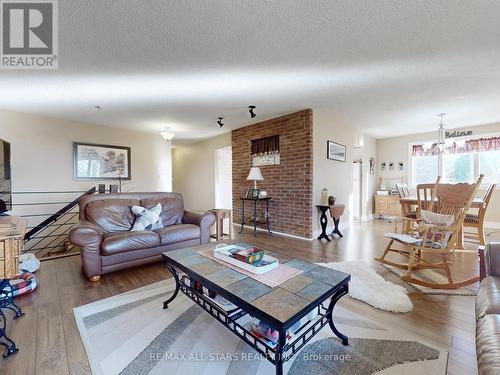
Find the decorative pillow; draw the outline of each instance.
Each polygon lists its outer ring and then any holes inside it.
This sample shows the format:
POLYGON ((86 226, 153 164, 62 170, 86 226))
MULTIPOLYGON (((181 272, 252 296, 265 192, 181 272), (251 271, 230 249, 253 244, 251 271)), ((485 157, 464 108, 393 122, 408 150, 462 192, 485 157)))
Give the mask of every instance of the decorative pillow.
POLYGON ((440 214, 433 212, 425 210, 421 210, 420 214, 424 222, 427 224, 443 226, 451 226, 453 223, 455 219, 454 215, 448 215, 440 214))
POLYGON ((162 228, 163 227, 162 222, 160 215, 162 210, 160 202, 157 205, 149 209, 147 209, 141 206, 132 206, 131 211, 137 217, 131 231, 139 231, 150 230, 150 231, 162 228))

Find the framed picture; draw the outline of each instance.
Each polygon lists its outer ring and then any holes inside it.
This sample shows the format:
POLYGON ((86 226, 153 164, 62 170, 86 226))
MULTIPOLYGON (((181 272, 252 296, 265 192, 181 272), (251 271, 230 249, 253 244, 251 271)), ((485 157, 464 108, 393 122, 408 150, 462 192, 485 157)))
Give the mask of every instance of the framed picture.
POLYGON ((247 198, 251 197, 251 194, 252 188, 248 188, 245 190, 244 197, 247 198))
POLYGON ((131 180, 131 147, 83 143, 73 142, 74 173, 74 180, 131 180))
POLYGON ((260 190, 258 189, 253 188, 251 193, 251 197, 254 198, 259 198, 259 194, 260 190))
POLYGON ((340 161, 345 162, 346 160, 346 146, 337 143, 332 141, 327 141, 327 157, 328 159, 340 161))

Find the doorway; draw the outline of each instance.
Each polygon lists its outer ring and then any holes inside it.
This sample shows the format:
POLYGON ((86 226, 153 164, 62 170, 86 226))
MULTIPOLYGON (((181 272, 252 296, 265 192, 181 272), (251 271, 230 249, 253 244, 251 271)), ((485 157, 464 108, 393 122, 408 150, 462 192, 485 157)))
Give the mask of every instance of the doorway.
MULTIPOLYGON (((231 147, 226 147, 215 150, 215 208, 232 209, 232 154, 231 147)), ((229 233, 229 221, 224 219, 223 233, 229 233)))
POLYGON ((362 190, 363 192, 362 185, 363 184, 362 177, 362 161, 354 161, 352 168, 352 180, 353 202, 353 220, 361 220, 362 214, 362 190))
POLYGON ((219 208, 232 209, 232 160, 231 147, 216 149, 215 178, 215 208, 219 208))

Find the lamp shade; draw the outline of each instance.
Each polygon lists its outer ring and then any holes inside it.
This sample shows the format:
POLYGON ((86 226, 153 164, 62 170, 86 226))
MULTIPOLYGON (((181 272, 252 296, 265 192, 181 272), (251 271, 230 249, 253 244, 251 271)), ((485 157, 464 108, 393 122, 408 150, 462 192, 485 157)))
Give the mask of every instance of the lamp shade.
POLYGON ((259 167, 251 167, 247 180, 258 181, 264 180, 259 167))

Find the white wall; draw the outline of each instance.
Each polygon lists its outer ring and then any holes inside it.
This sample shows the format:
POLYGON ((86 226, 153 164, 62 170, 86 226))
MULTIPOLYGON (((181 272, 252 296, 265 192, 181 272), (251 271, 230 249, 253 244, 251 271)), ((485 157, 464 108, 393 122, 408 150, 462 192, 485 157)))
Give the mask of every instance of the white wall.
POLYGON ((172 152, 173 162, 173 190, 183 194, 186 209, 195 209, 202 210, 215 208, 215 181, 216 165, 215 167, 216 150, 222 148, 231 147, 231 134, 229 132, 219 136, 211 138, 195 143, 183 145, 175 145, 172 152))
MULTIPOLYGON (((329 193, 337 198, 337 203, 346 205, 346 209, 341 221, 341 227, 346 227, 353 220, 352 207, 353 203, 352 188, 352 164, 354 159, 362 159, 363 165, 362 217, 367 220, 371 219, 373 208, 373 195, 375 191, 375 175, 369 175, 369 157, 376 157, 376 141, 368 136, 363 136, 364 142, 364 148, 354 149, 354 144, 361 134, 355 129, 331 113, 321 110, 313 109, 313 205, 318 204, 321 198, 321 190, 326 187, 329 193), (341 162, 327 159, 327 143, 328 139, 347 146, 347 162, 341 162)), ((319 216, 315 206, 312 210, 313 216, 313 231, 315 238, 320 231, 319 216)), ((330 220, 329 229, 331 224, 330 220)))
POLYGON ((110 184, 110 181, 77 181, 73 179, 73 141, 124 146, 131 147, 131 182, 124 186, 124 191, 171 191, 172 184, 171 169, 171 146, 158 135, 102 126, 7 111, 0 111, 0 138, 11 143, 12 189, 17 192, 26 191, 50 191, 85 190, 100 183, 110 184))
MULTIPOLYGON (((408 181, 409 179, 409 169, 411 168, 409 156, 409 142, 428 141, 433 140, 437 138, 437 128, 435 132, 425 133, 382 139, 377 140, 377 155, 378 155, 376 168, 378 177, 385 179, 391 183, 395 183, 403 177, 408 181), (379 165, 383 161, 392 161, 396 162, 401 161, 405 161, 405 168, 402 172, 397 170, 391 171, 387 170, 382 172, 379 165)), ((486 221, 492 222, 500 224, 500 190, 496 190, 493 195, 488 209, 486 215, 486 221)), ((474 135, 500 133, 500 123, 488 124, 466 128, 456 129, 457 130, 472 130, 474 135)), ((480 190, 480 194, 484 193, 480 190)))

